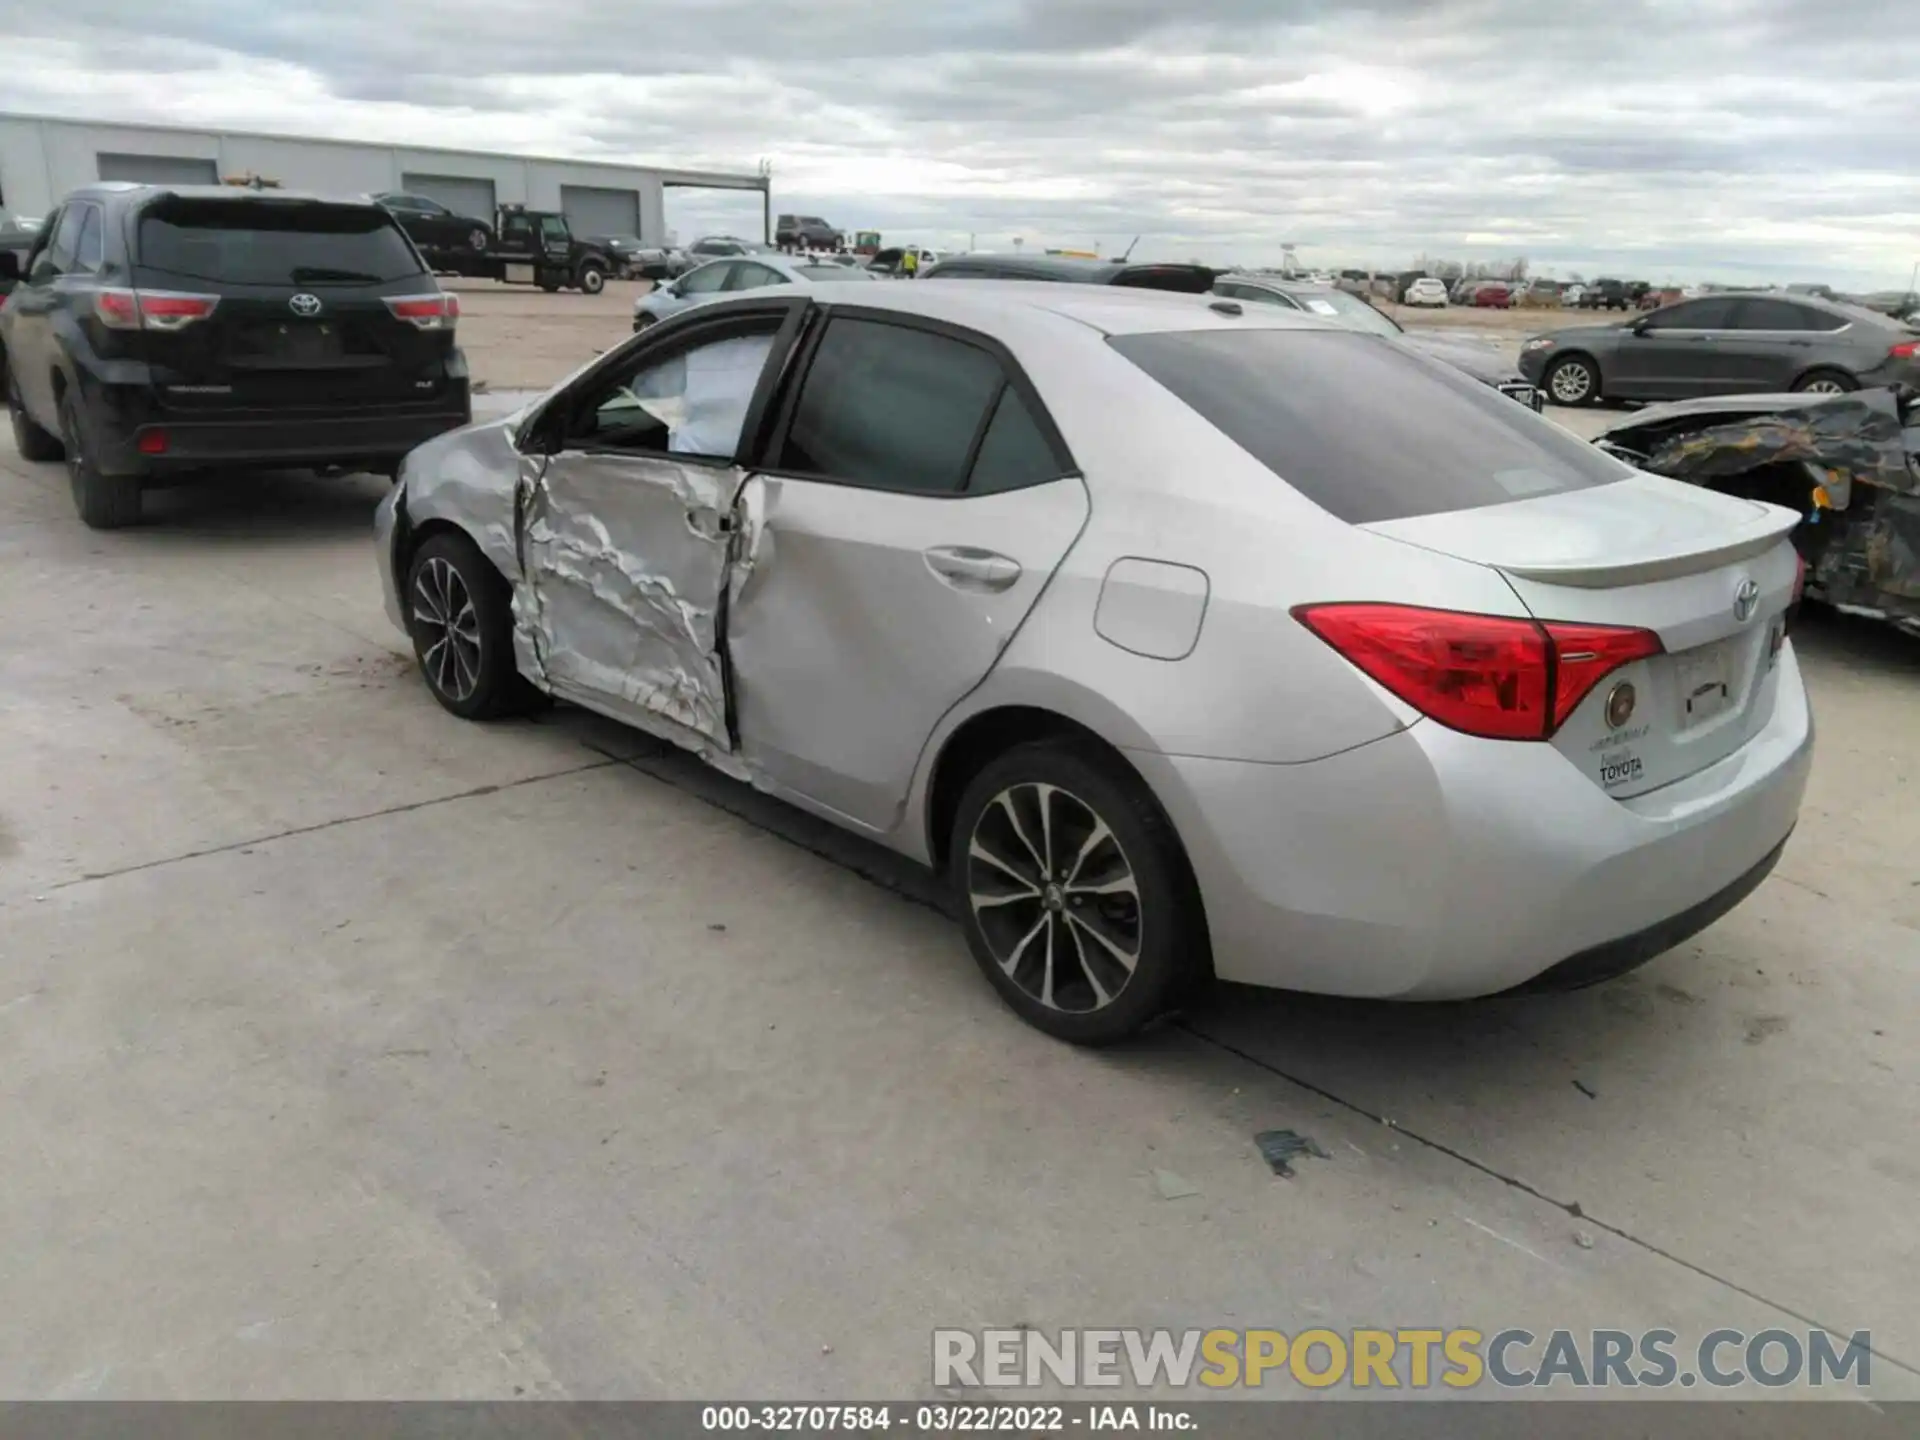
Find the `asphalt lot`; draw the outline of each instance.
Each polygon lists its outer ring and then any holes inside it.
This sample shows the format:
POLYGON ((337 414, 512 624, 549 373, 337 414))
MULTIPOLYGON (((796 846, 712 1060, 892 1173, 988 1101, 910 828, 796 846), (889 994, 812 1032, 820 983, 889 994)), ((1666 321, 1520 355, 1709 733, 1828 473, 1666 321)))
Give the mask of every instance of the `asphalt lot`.
MULTIPOLYGON (((1798 642, 1818 713, 1819 755, 1800 829, 1773 879, 1713 929, 1630 977, 1574 996, 1399 1008, 1223 989, 1181 1022, 1117 1052, 1081 1053, 1029 1031, 996 1003, 918 874, 578 711, 482 728, 436 708, 382 614, 368 535, 381 481, 286 475, 185 487, 154 497, 147 528, 97 535, 79 526, 59 467, 27 465, 0 439, 0 1265, 0 1395, 11 1397, 927 1397, 933 1326, 1505 1326, 1872 1330, 1875 1398, 1920 1397, 1920 862, 1920 644, 1819 615, 1798 642), (1329 1156, 1271 1176, 1251 1137, 1281 1127, 1313 1137, 1329 1156)), ((624 286, 603 297, 469 296, 466 341, 495 389, 543 379, 509 337, 557 313, 541 364, 566 370, 620 337, 624 286)))

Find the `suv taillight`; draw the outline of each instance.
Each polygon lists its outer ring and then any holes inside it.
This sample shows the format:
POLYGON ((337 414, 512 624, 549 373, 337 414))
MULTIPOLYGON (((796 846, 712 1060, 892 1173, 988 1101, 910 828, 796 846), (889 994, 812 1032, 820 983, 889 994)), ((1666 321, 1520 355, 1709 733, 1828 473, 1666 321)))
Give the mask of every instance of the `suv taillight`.
POLYGON ((435 292, 428 294, 385 298, 385 304, 396 318, 408 321, 421 330, 451 330, 456 326, 460 311, 457 295, 446 292, 435 292))
POLYGON ((1604 676, 1631 662, 1663 652, 1658 635, 1643 629, 1490 616, 1380 603, 1337 603, 1296 607, 1294 617, 1371 678, 1428 717, 1467 734, 1496 739, 1543 740, 1551 737, 1604 676))
POLYGON ((217 308, 219 297, 181 292, 109 288, 98 291, 95 296, 95 314, 104 327, 119 330, 177 331, 211 316, 217 308))
POLYGON ((1907 341, 1897 343, 1890 347, 1888 354, 1890 358, 1912 360, 1920 353, 1920 341, 1907 341))

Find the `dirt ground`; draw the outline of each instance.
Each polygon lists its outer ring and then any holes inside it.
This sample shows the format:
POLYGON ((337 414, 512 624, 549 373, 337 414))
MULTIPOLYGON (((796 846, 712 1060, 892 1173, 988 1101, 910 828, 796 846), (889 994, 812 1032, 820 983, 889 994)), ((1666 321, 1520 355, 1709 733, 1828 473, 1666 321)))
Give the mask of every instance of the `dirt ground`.
MULTIPOLYGON (((532 288, 469 280, 442 281, 462 295, 461 336, 476 378, 492 390, 540 389, 551 385, 631 334, 632 303, 651 288, 650 282, 610 282, 599 297, 568 291, 549 295, 532 288)), ((1602 319, 1593 312, 1567 312, 1550 309, 1497 310, 1456 307, 1440 310, 1385 305, 1381 307, 1408 328, 1435 327, 1472 330, 1515 345, 1524 335, 1602 319)))

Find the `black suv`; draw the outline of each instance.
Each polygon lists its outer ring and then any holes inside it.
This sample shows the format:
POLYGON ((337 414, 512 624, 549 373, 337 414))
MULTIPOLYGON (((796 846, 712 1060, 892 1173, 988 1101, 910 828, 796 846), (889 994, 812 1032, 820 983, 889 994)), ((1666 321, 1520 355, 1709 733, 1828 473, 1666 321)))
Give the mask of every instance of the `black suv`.
POLYGON ((15 442, 29 461, 66 459, 77 509, 87 525, 104 529, 137 522, 146 479, 203 468, 288 466, 393 472, 410 449, 471 419, 467 365, 454 340, 458 298, 439 289, 417 250, 384 207, 283 192, 105 183, 77 190, 48 221, 22 266, 0 251, 0 268, 25 272, 0 311, 0 338, 15 442))
POLYGON ((820 217, 808 216, 780 215, 777 220, 775 232, 775 244, 781 250, 797 249, 838 250, 845 246, 844 233, 820 217))
POLYGON ((1181 263, 1137 263, 1066 256, 969 254, 940 262, 919 273, 921 279, 1005 279, 1112 285, 1200 294, 1209 292, 1222 272, 1205 266, 1181 263))

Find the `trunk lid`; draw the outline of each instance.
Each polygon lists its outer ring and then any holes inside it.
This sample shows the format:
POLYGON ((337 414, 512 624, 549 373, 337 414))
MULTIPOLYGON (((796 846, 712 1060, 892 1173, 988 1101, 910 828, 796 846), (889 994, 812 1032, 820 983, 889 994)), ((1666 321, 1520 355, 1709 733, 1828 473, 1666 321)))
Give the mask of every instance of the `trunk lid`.
POLYGON ((217 296, 213 314, 176 330, 143 330, 137 344, 153 371, 155 394, 165 409, 195 414, 264 409, 314 412, 435 406, 445 395, 454 340, 450 329, 425 329, 392 314, 388 299, 435 293, 439 287, 389 214, 375 206, 248 195, 207 199, 167 196, 144 208, 136 219, 134 283, 141 289, 217 296))
POLYGON ((1623 799, 1675 782, 1732 754, 1770 719, 1777 687, 1778 653, 1799 568, 1788 536, 1801 517, 1783 508, 1720 494, 1637 473, 1616 483, 1499 505, 1370 524, 1369 531, 1498 569, 1535 619, 1647 629, 1659 636, 1665 652, 1630 664, 1605 676, 1581 702, 1550 742, 1607 793, 1623 799))

